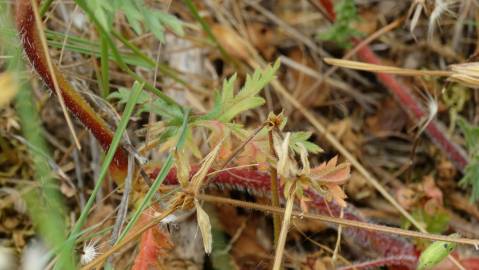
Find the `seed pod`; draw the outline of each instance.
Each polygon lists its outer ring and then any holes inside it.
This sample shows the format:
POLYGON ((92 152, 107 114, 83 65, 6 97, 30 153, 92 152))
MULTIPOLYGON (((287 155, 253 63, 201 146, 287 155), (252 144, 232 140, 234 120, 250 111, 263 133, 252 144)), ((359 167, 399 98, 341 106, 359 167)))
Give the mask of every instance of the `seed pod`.
MULTIPOLYGON (((422 253, 420 256, 417 268, 417 270, 431 269, 431 268, 439 263, 444 259, 455 249, 457 245, 456 243, 441 241, 436 241, 428 246, 422 253)), ((456 233, 451 235, 451 237, 459 237, 459 234, 456 233)))

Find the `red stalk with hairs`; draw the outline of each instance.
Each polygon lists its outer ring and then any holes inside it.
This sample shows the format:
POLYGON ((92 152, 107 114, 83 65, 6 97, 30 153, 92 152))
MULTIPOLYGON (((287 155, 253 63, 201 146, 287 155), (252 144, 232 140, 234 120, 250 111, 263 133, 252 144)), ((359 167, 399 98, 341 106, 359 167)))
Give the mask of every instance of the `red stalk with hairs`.
MULTIPOLYGON (((43 50, 41 41, 35 21, 31 0, 21 0, 16 3, 16 23, 24 51, 27 57, 34 69, 46 85, 51 89, 53 93, 57 94, 54 87, 53 76, 55 76, 59 87, 59 91, 63 98, 66 106, 84 126, 90 130, 105 151, 109 149, 113 136, 113 132, 105 121, 100 117, 80 94, 76 91, 62 74, 56 66, 53 67, 55 73, 51 75, 46 59, 45 50, 43 50)), ((113 161, 110 166, 110 171, 113 177, 118 181, 122 181, 126 174, 128 161, 126 151, 120 147, 116 152, 113 161)))
MULTIPOLYGON (((42 46, 35 20, 31 0, 21 0, 17 2, 16 17, 17 26, 21 39, 21 43, 26 55, 36 72, 49 88, 55 93, 52 75, 56 77, 59 85, 59 91, 63 98, 67 107, 84 126, 89 129, 105 150, 109 149, 113 136, 113 132, 109 127, 105 120, 101 118, 79 93, 74 90, 58 68, 54 66, 54 74, 50 74, 46 59, 45 51, 42 46)), ((400 237, 393 236, 388 234, 354 228, 344 228, 343 233, 359 247, 372 251, 378 255, 390 258, 382 264, 401 265, 406 268, 411 269, 415 267, 417 256, 414 246, 409 242, 400 237)), ((235 169, 217 173, 211 180, 211 183, 227 188, 234 188, 248 191, 254 194, 270 194, 270 176, 257 170, 241 169, 235 169)), ((310 204, 313 211, 324 214, 332 214, 339 217, 340 211, 340 206, 333 202, 327 203, 323 197, 313 191, 307 190, 306 192, 312 200, 310 204)), ((114 161, 110 166, 110 170, 113 176, 118 182, 122 181, 127 171, 127 154, 125 149, 120 147, 114 157, 114 161)), ((366 221, 353 206, 349 205, 344 212, 344 218, 361 221, 366 221)), ((170 184, 178 184, 176 173, 173 169, 168 176, 166 182, 170 184)), ((326 7, 329 12, 332 7, 326 7)), ((322 2, 328 3, 324 0, 322 2)))

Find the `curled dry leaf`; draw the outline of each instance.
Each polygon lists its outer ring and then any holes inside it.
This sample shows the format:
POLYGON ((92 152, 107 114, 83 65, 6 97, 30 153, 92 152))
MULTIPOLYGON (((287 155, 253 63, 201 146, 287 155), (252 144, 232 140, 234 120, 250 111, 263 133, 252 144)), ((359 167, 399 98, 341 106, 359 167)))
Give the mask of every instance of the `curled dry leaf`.
POLYGON ((452 74, 449 78, 449 81, 450 80, 465 84, 465 85, 473 87, 478 87, 479 85, 479 63, 477 62, 474 62, 470 63, 458 64, 450 65, 450 69, 452 70, 452 74))
POLYGON ((443 194, 441 190, 436 185, 434 179, 434 178, 430 175, 424 177, 423 184, 423 188, 425 195, 429 198, 433 200, 436 200, 441 206, 443 203, 443 194))
POLYGON ((204 179, 208 173, 221 148, 223 144, 224 140, 221 140, 209 154, 205 157, 199 170, 193 176, 191 182, 191 187, 196 194, 199 190, 202 184, 204 179))
POLYGON ((189 161, 186 155, 185 151, 176 149, 174 153, 175 155, 175 166, 177 170, 177 173, 178 181, 182 187, 186 187, 187 186, 189 182, 189 178, 191 169, 189 161))
POLYGON ((205 253, 210 254, 212 250, 212 240, 211 225, 210 220, 208 214, 204 211, 199 202, 195 198, 194 202, 197 214, 197 220, 200 231, 202 236, 205 253))
POLYGON ((289 156, 289 145, 290 133, 286 133, 286 135, 283 141, 279 140, 274 140, 274 147, 276 152, 278 156, 278 160, 276 168, 277 170, 278 175, 282 176, 286 178, 292 177, 295 176, 296 172, 295 167, 289 156))
POLYGON ((322 182, 330 184, 343 184, 349 179, 350 175, 350 163, 342 163, 337 166, 338 157, 336 156, 328 161, 323 163, 316 167, 311 169, 311 179, 314 181, 322 182))
POLYGON ((328 192, 326 195, 326 199, 329 201, 333 200, 336 202, 343 208, 347 206, 345 199, 347 198, 347 196, 343 190, 339 185, 333 184, 326 184, 325 186, 327 187, 328 191, 328 192))
POLYGON ((346 203, 345 200, 347 196, 343 190, 339 185, 344 184, 350 177, 350 163, 342 163, 337 166, 338 157, 336 156, 328 161, 323 163, 316 167, 311 169, 310 177, 313 184, 318 190, 324 194, 327 200, 333 200, 338 203, 342 207, 346 207, 346 203), (325 186, 326 190, 323 190, 325 186))

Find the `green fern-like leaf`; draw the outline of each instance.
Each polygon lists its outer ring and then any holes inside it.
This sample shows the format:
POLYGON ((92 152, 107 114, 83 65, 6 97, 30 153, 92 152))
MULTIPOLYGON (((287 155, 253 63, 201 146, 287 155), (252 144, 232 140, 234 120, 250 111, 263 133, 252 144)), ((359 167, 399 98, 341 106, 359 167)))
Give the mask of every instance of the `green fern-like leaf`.
POLYGON ((167 13, 147 7, 142 0, 118 0, 114 1, 94 0, 86 0, 87 5, 91 9, 102 26, 109 31, 111 30, 112 19, 117 12, 123 12, 126 17, 128 22, 134 31, 139 35, 143 33, 143 28, 148 31, 152 32, 156 38, 162 42, 165 42, 165 37, 164 35, 165 29, 169 29, 178 35, 182 36, 184 34, 183 27, 183 23, 176 17, 167 13))
POLYGON ((301 145, 310 153, 315 154, 319 153, 323 151, 319 146, 312 142, 308 141, 312 134, 312 132, 298 131, 300 132, 292 132, 290 136, 290 145, 295 152, 300 153, 300 149, 299 146, 301 145))
POLYGON ((252 76, 247 76, 246 81, 244 85, 237 95, 234 95, 234 84, 236 80, 236 74, 224 81, 221 93, 215 97, 215 104, 213 108, 203 119, 208 120, 215 119, 225 123, 229 122, 240 113, 255 108, 264 104, 265 100, 261 97, 258 96, 259 92, 271 81, 275 78, 275 74, 279 67, 280 63, 278 60, 273 66, 269 66, 263 70, 256 70, 252 76))

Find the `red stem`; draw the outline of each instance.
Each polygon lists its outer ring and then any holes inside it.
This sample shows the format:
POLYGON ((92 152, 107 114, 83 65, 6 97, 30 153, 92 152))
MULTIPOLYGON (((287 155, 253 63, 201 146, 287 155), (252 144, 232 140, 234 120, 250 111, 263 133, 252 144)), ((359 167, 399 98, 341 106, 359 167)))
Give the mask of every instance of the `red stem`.
MULTIPOLYGON (((16 17, 16 21, 23 48, 27 57, 35 70, 48 87, 56 94, 54 87, 52 76, 47 64, 46 58, 35 21, 33 10, 30 0, 21 0, 17 2, 16 17)), ((95 112, 82 96, 76 91, 64 77, 56 66, 54 68, 54 74, 58 82, 60 92, 64 100, 66 106, 92 133, 105 151, 109 149, 113 136, 113 132, 99 114, 95 112)), ((118 181, 122 181, 126 174, 128 161, 126 151, 120 147, 116 152, 112 163, 109 167, 113 177, 118 181)))
MULTIPOLYGON (((354 246, 363 251, 371 251, 381 257, 401 257, 414 258, 416 259, 404 260, 401 265, 409 269, 414 269, 416 263, 417 255, 414 245, 401 237, 380 232, 365 230, 360 228, 350 227, 345 227, 343 230, 344 237, 354 243, 354 246)), ((222 171, 214 175, 210 180, 210 186, 215 186, 221 189, 233 189, 241 191, 247 191, 253 195, 264 196, 270 196, 271 187, 270 176, 266 173, 257 170, 239 169, 231 169, 226 171, 222 171)), ((313 190, 306 190, 305 192, 311 200, 309 203, 311 210, 319 214, 328 215, 339 217, 341 209, 339 205, 333 201, 327 202, 323 197, 313 190)), ((344 210, 344 219, 368 222, 353 205, 349 204, 344 210)), ((178 185, 176 170, 172 169, 166 178, 165 183, 174 185, 178 185)), ((154 179, 161 169, 155 167, 149 176, 154 179)), ((192 168, 191 176, 198 170, 198 165, 192 168)))
MULTIPOLYGON (((410 89, 399 81, 392 74, 377 73, 376 75, 378 79, 395 97, 402 107, 412 119, 419 123, 427 114, 410 89)), ((455 165, 457 169, 463 172, 469 161, 467 154, 463 149, 449 138, 445 129, 441 123, 434 118, 428 125, 425 130, 427 134, 436 145, 438 147, 444 152, 455 165)), ((382 64, 380 59, 368 46, 364 46, 358 50, 357 55, 362 61, 373 64, 382 64)), ((334 4, 329 0, 318 0, 326 10, 330 18, 335 18, 334 10, 329 7, 334 4)), ((361 42, 356 39, 351 40, 357 45, 361 42)))
POLYGON ((371 269, 386 266, 404 266, 410 264, 416 264, 417 258, 417 256, 391 256, 393 257, 389 257, 358 263, 348 266, 338 268, 338 270, 371 269))

